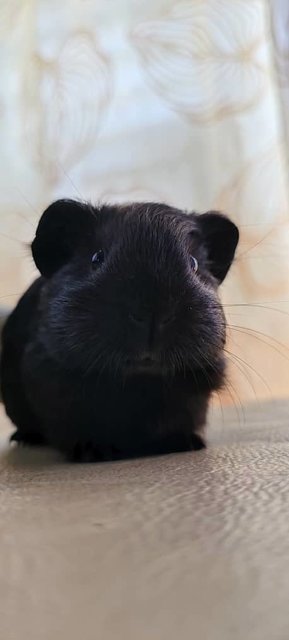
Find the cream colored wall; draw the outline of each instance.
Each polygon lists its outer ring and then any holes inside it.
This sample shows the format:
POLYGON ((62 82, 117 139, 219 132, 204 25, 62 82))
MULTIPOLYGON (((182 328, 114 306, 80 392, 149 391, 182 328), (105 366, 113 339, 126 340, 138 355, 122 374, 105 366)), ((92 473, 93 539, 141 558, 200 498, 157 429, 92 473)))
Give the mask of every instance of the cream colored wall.
POLYGON ((287 70, 289 38, 285 28, 289 14, 286 1, 267 2, 258 0, 123 0, 114 3, 107 0, 18 0, 0 0, 1 71, 0 100, 1 169, 0 176, 0 253, 1 303, 12 306, 35 273, 26 243, 31 240, 39 214, 51 200, 62 195, 100 200, 154 199, 201 211, 214 207, 227 211, 241 227, 241 242, 238 257, 222 293, 231 329, 228 349, 232 350, 232 383, 224 397, 239 399, 285 395, 289 392, 288 176, 287 159, 288 151, 286 114, 289 86, 287 70))

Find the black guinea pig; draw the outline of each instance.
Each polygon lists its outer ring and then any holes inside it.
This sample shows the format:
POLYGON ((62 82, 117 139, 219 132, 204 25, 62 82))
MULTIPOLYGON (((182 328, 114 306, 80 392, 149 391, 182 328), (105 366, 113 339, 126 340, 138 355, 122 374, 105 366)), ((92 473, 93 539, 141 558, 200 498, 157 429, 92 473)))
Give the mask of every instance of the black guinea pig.
POLYGON ((181 211, 163 204, 135 203, 122 206, 95 206, 70 200, 62 200, 51 204, 41 217, 32 246, 33 259, 41 274, 23 296, 6 322, 2 335, 1 386, 6 412, 17 428, 11 439, 26 444, 47 444, 61 451, 71 460, 88 461, 197 449, 205 446, 202 435, 210 394, 223 385, 225 372, 224 350, 226 325, 218 290, 232 263, 239 236, 237 227, 226 217, 214 211, 201 215, 181 211))

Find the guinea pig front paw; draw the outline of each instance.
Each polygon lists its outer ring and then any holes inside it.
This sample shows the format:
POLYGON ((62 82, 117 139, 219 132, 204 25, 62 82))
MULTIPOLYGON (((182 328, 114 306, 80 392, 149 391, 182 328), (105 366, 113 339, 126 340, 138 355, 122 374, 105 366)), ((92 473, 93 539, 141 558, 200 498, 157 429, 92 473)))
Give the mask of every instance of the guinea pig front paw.
POLYGON ((90 463, 107 461, 117 459, 115 458, 119 457, 114 447, 104 446, 98 446, 91 442, 76 442, 66 453, 66 457, 70 462, 83 463, 90 463))
POLYGON ((206 444, 203 438, 198 434, 193 433, 191 436, 191 450, 193 450, 197 451, 206 448, 206 444))
POLYGON ((198 451, 206 448, 205 442, 199 434, 195 433, 188 434, 178 433, 173 433, 154 443, 154 450, 153 452, 158 454, 175 453, 189 451, 198 451))
POLYGON ((17 445, 25 447, 25 446, 38 447, 47 445, 45 438, 42 434, 36 432, 32 432, 17 430, 12 434, 10 438, 10 442, 16 442, 17 445))

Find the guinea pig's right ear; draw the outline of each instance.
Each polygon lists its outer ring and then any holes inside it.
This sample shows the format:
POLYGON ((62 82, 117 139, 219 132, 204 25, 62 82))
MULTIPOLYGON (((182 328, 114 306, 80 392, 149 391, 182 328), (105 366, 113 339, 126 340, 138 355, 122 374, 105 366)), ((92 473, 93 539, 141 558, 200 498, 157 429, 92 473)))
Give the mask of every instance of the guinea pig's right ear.
POLYGON ((208 264, 211 272, 219 284, 224 280, 234 259, 235 252, 239 239, 239 232, 237 226, 225 215, 217 211, 210 211, 197 217, 198 226, 202 234, 207 251, 208 264))
POLYGON ((31 248, 34 261, 41 274, 46 277, 50 277, 65 264, 69 261, 84 238, 92 234, 95 224, 95 219, 92 208, 86 204, 72 200, 67 199, 65 200, 59 200, 51 204, 44 212, 39 222, 31 248))

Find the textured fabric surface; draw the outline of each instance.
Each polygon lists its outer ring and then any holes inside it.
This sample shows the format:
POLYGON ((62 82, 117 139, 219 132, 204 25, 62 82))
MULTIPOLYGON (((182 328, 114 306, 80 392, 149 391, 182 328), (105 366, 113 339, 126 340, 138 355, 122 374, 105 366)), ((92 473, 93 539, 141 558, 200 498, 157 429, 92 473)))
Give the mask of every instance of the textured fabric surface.
POLYGON ((54 638, 96 640, 167 640, 200 638, 212 640, 287 640, 289 625, 288 599, 289 581, 289 402, 247 406, 238 416, 233 409, 225 409, 223 416, 214 410, 209 431, 210 447, 203 452, 96 465, 66 465, 52 452, 8 449, 7 438, 10 428, 5 417, 1 417, 0 485, 1 489, 0 600, 0 636, 12 640, 50 640, 54 638))

